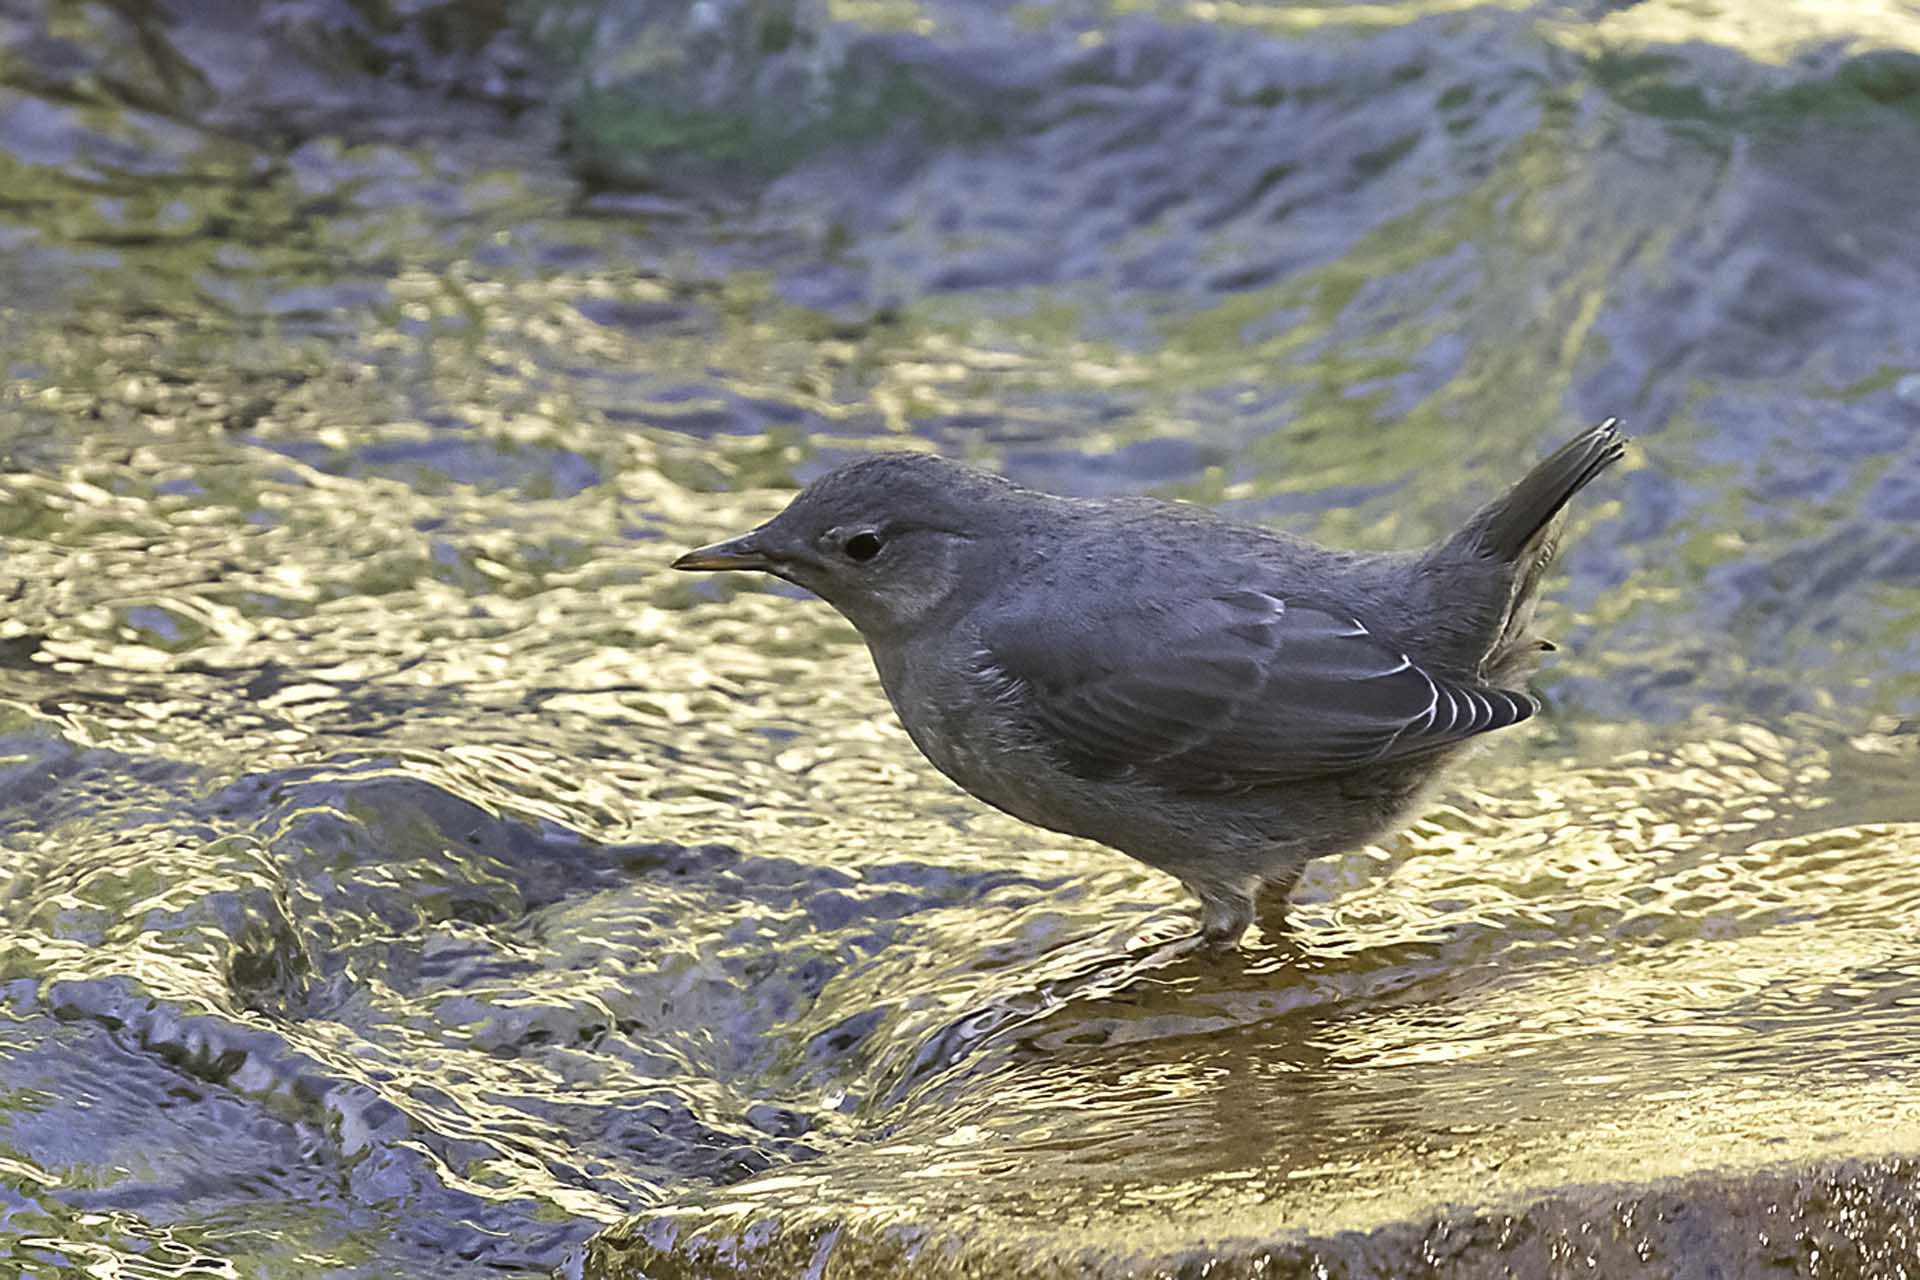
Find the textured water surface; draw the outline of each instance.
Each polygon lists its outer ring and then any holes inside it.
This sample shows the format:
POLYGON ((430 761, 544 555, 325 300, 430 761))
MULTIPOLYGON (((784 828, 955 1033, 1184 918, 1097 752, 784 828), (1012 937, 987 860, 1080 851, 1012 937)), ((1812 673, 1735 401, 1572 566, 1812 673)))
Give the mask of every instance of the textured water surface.
MULTIPOLYGON (((1703 5, 982 5, 949 3, 460 6, 10 7, 0 25, 0 1256, 24 1274, 297 1276, 888 1273, 909 1266, 1073 1275, 1076 1260, 1187 1256, 1252 1267, 1231 1242, 1389 1230, 1447 1203, 1920 1151, 1914 1040, 1920 1004, 1920 24, 1905 6, 1779 4, 1767 23, 1703 5), (934 448, 1067 493, 1160 493, 1354 546, 1412 546, 1441 534, 1542 451, 1606 413, 1627 419, 1635 449, 1580 505, 1541 616, 1561 648, 1539 683, 1550 709, 1470 759, 1410 833, 1317 865, 1234 956, 1159 957, 1192 918, 1178 885, 1117 854, 1024 827, 955 791, 911 750, 846 624, 778 584, 669 574, 676 551, 759 522, 834 461, 869 447, 934 448)), ((1911 1230, 1838 1210, 1825 1256, 1919 1266, 1911 1230)), ((1797 1227, 1855 1199, 1899 1216, 1900 1162, 1835 1182, 1797 1227)))

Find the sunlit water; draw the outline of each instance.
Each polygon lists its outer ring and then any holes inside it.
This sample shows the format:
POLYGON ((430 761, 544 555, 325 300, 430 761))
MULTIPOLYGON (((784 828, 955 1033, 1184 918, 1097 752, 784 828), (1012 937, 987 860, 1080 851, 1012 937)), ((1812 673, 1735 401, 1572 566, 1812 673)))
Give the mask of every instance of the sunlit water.
POLYGON ((0 26, 0 326, 8 379, 0 396, 0 983, 0 1256, 26 1274, 450 1276, 565 1271, 785 1274, 839 1251, 849 1273, 990 1250, 979 1274, 1072 1273, 1073 1258, 1352 1230, 1560 1187, 1920 1150, 1920 804, 1920 303, 1920 26, 1899 7, 1789 5, 1764 31, 1694 6, 1638 5, 1598 20, 1565 6, 1093 6, 1029 14, 883 5, 761 6, 696 31, 553 4, 521 31, 386 32, 387 79, 312 64, 291 5, 252 84, 190 73, 227 64, 222 29, 33 10, 0 26), (1072 493, 1159 492, 1355 546, 1410 546, 1440 534, 1539 451, 1607 412, 1639 432, 1632 458, 1581 504, 1548 604, 1550 713, 1490 743, 1406 836, 1320 864, 1232 957, 1157 957, 1191 918, 1178 886, 1119 855, 1029 829, 958 793, 917 757, 885 707, 857 637, 823 605, 755 582, 669 575, 674 551, 757 522, 838 457, 875 445, 933 447, 1072 493), (652 113, 662 83, 707 113, 652 113))

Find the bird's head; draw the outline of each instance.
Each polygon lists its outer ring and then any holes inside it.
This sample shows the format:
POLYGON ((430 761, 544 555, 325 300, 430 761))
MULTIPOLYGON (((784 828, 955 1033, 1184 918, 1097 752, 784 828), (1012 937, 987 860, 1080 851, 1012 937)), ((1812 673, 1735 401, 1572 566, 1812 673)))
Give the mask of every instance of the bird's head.
POLYGON ((844 464, 813 482, 778 516, 745 534, 684 553, 671 567, 687 571, 760 570, 793 582, 832 604, 872 642, 908 634, 971 589, 980 590, 1003 567, 996 549, 1012 538, 1021 522, 1017 511, 1029 501, 1043 499, 1004 480, 934 456, 900 453, 869 456, 844 464), (969 568, 990 576, 975 584, 969 568))

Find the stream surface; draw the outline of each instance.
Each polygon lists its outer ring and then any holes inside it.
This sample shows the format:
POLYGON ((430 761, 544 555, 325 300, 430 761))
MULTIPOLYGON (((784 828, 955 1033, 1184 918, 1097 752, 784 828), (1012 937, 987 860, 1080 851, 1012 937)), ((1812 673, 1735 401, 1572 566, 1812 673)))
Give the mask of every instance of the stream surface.
POLYGON ((106 5, 0 2, 0 1270, 31 1276, 276 1277, 1093 1274, 1094 1265, 1354 1231, 1567 1188, 1920 1153, 1920 14, 1898 0, 1689 3, 988 3, 964 0, 106 5), (1110 957, 1191 921, 1180 886, 1117 853, 1026 827, 959 793, 918 756, 889 712, 857 635, 826 606, 769 581, 670 574, 677 551, 756 524, 833 463, 869 448, 931 448, 1063 493, 1157 493, 1353 547, 1413 547, 1440 536, 1543 452, 1607 414, 1636 435, 1631 455, 1579 502, 1543 606, 1546 711, 1470 758, 1407 834, 1317 864, 1235 955, 1127 968, 1110 957))

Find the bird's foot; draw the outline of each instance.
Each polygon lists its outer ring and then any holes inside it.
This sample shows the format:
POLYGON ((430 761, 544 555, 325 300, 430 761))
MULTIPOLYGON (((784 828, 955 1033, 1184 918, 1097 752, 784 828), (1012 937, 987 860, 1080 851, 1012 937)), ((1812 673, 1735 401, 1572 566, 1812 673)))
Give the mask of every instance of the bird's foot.
POLYGON ((1237 946, 1254 919, 1255 898, 1251 890, 1242 889, 1237 892, 1215 889, 1201 894, 1202 912, 1199 930, 1196 937, 1205 949, 1214 954, 1230 951, 1237 946))

